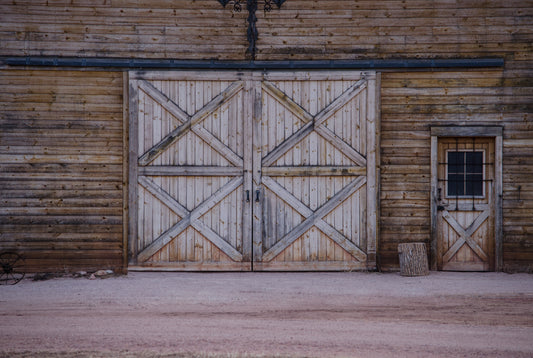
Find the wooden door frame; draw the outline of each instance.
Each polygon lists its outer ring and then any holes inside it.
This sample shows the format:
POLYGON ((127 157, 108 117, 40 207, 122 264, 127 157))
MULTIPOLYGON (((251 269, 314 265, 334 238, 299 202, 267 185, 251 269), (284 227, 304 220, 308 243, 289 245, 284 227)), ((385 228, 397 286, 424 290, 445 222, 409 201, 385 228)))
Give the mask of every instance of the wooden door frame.
POLYGON ((431 134, 431 190, 430 194, 431 222, 430 255, 431 269, 437 271, 438 251, 438 215, 437 211, 438 185, 438 146, 440 138, 453 137, 477 137, 494 138, 495 143, 494 184, 494 233, 495 271, 501 271, 503 262, 502 251, 502 241, 503 237, 502 224, 503 215, 502 206, 502 170, 503 128, 500 126, 486 125, 488 126, 431 126, 430 130, 431 134))

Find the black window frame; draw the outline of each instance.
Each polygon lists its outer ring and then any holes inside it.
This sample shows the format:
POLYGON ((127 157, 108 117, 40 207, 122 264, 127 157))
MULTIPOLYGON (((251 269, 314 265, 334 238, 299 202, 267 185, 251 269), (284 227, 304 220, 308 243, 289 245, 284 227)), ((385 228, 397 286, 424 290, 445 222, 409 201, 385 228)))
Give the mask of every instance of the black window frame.
POLYGON ((485 198, 485 183, 486 179, 485 170, 485 156, 486 154, 484 149, 450 149, 446 151, 446 188, 445 192, 446 198, 485 198), (461 153, 463 158, 458 157, 452 163, 450 154, 461 153), (472 158, 480 154, 482 158, 472 158), (482 190, 477 190, 479 188, 482 190))

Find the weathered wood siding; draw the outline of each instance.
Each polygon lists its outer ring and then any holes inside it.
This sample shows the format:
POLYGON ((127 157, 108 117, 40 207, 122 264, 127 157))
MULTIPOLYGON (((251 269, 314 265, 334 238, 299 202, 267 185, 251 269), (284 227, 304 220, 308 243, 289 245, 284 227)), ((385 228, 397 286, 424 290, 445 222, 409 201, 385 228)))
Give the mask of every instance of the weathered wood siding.
MULTIPOLYGON (((282 9, 266 13, 258 10, 258 60, 385 58, 441 57, 452 58, 471 56, 501 55, 505 53, 519 53, 518 59, 531 58, 531 21, 533 6, 530 1, 506 0, 481 1, 477 0, 452 1, 446 0, 371 1, 347 0, 291 0, 284 3, 282 9)), ((82 56, 193 59, 243 59, 246 48, 246 11, 233 13, 229 4, 225 10, 217 0, 92 0, 80 1, 58 0, 1 0, 0 39, 3 45, 0 54, 37 56, 82 56)))
POLYGON ((13 250, 24 255, 28 269, 32 271, 59 271, 79 269, 120 268, 122 264, 123 210, 123 178, 122 155, 123 148, 122 73, 69 71, 0 70, 0 221, 0 250, 13 250))
POLYGON ((8 1, 0 1, 1 22, 0 27, 0 40, 3 44, 0 54, 39 56, 75 56, 145 58, 202 59, 233 59, 241 57, 247 48, 246 37, 246 12, 232 13, 229 6, 225 10, 217 0, 180 0, 176 1, 160 0, 95 0, 73 1, 62 0, 44 1, 25 0, 16 2, 8 1))
MULTIPOLYGON (((398 268, 397 243, 413 241, 429 242, 430 228, 430 124, 490 124, 503 125, 503 265, 508 270, 533 269, 533 89, 533 2, 514 0, 443 0, 429 1, 287 0, 281 9, 266 13, 258 11, 258 60, 296 60, 501 57, 506 60, 503 68, 492 70, 415 71, 385 70, 382 76, 381 216, 378 249, 380 263, 386 268, 398 268)), ((60 244, 68 250, 78 246, 77 255, 118 255, 122 221, 118 214, 123 203, 113 185, 120 185, 119 168, 122 157, 113 143, 113 154, 106 152, 109 134, 117 140, 122 133, 120 118, 122 89, 119 73, 59 72, 21 72, 5 67, 1 81, 2 158, 10 158, 2 167, 2 213, 11 231, 1 231, 3 241, 39 249, 31 240, 40 237, 52 264, 58 256, 49 246, 65 235, 71 239, 60 244), (36 214, 27 208, 16 209, 5 188, 19 187, 41 169, 49 175, 66 172, 83 173, 84 163, 95 163, 82 155, 88 148, 103 148, 99 158, 110 163, 96 175, 113 194, 116 206, 106 206, 102 203, 76 204, 100 231, 91 239, 84 223, 82 229, 30 225, 36 214), (42 153, 32 159, 45 146, 38 143, 45 138, 63 139, 63 133, 53 138, 57 130, 33 132, 21 123, 36 121, 66 125, 74 118, 84 118, 91 127, 94 114, 96 123, 104 122, 114 127, 110 130, 81 129, 92 136, 51 142, 50 147, 81 148, 81 153, 54 152, 54 160, 42 169, 42 153), (18 163, 11 163, 12 146, 4 144, 4 137, 16 135, 8 126, 18 125, 18 163), (113 248, 102 251, 88 251, 89 247, 102 249, 106 244, 113 248), (16 177, 10 174, 13 165, 18 166, 16 177), (54 231, 45 235, 40 226, 54 231), (84 106, 96 111, 83 112, 84 106), (86 235, 77 241, 71 238, 86 235), (74 86, 86 82, 89 86, 74 86)), ((222 7, 217 0, 92 0, 80 1, 58 0, 0 0, 0 56, 53 56, 244 60, 246 56, 246 12, 236 13, 222 7)), ((87 190, 87 195, 102 196, 90 182, 51 197, 65 202, 76 190, 87 190)), ((20 195, 34 195, 20 203, 34 204, 48 199, 45 192, 32 194, 23 187, 20 195)), ((54 215, 65 216, 67 212, 56 205, 54 215)))
POLYGON ((384 58, 404 58, 431 57, 450 58, 492 55, 510 51, 514 52, 531 51, 531 18, 533 11, 531 2, 514 0, 507 1, 497 0, 490 1, 468 0, 451 1, 445 0, 368 1, 350 0, 329 1, 313 0, 291 0, 285 2, 281 11, 258 15, 260 34, 258 48, 261 55, 270 59, 302 59, 319 58, 323 59, 384 58))
POLYGON ((397 263, 397 243, 422 241, 428 243, 430 232, 430 125, 456 125, 495 124, 503 126, 503 262, 505 270, 513 270, 530 266, 533 260, 533 189, 532 184, 533 152, 533 121, 531 121, 533 86, 531 70, 513 71, 481 71, 385 73, 382 77, 382 133, 381 222, 380 253, 384 265, 395 267, 397 263))

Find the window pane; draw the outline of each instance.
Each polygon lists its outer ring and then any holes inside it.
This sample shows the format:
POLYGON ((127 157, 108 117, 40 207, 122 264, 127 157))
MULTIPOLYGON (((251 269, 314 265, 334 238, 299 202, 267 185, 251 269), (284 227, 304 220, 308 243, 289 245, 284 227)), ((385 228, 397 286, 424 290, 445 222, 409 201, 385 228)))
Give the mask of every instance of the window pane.
POLYGON ((481 152, 466 152, 466 173, 471 173, 482 174, 483 172, 483 153, 481 152))
POLYGON ((463 151, 447 152, 448 166, 448 191, 447 196, 483 196, 483 151, 473 151, 463 151))
POLYGON ((464 195, 464 175, 460 174, 450 174, 449 172, 448 177, 448 196, 459 196, 464 195))
POLYGON ((483 178, 482 174, 467 174, 466 177, 466 195, 479 196, 483 195, 483 178))
POLYGON ((448 152, 448 172, 451 173, 464 173, 464 152, 448 152))

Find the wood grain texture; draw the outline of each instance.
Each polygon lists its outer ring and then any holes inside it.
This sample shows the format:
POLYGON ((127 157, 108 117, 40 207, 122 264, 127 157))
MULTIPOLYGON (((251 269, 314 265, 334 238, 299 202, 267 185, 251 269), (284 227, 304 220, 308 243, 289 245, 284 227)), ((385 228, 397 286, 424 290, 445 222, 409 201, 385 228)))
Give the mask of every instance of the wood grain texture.
POLYGON ((429 267, 428 263, 426 247, 425 243, 402 243, 398 245, 398 249, 400 265, 400 274, 403 276, 425 276, 429 274, 429 267))
MULTIPOLYGON (((532 159, 529 141, 521 142, 524 138, 533 136, 529 110, 518 104, 525 100, 531 100, 531 71, 462 71, 429 73, 425 72, 383 73, 382 78, 382 96, 381 195, 381 214, 380 253, 384 267, 398 267, 394 244, 401 242, 411 242, 422 241, 429 245, 431 215, 429 202, 431 175, 430 157, 431 147, 431 127, 441 128, 434 134, 451 135, 469 134, 456 128, 454 133, 444 128, 459 127, 479 128, 483 134, 493 136, 502 133, 501 157, 494 163, 508 169, 509 175, 503 174, 503 189, 494 188, 498 194, 494 199, 501 203, 494 208, 506 207, 523 210, 531 215, 531 203, 528 199, 532 188, 525 183, 530 177, 528 162, 532 159), (519 185, 523 200, 517 200, 519 185), (484 100, 478 97, 480 93, 486 93, 484 100), (524 76, 525 81, 519 81, 517 76, 524 76), (519 166, 511 166, 518 162, 524 163, 519 166), (530 92, 524 97, 518 93, 530 92), (517 145, 513 146, 515 138, 517 145)), ((498 255, 503 256, 496 260, 502 269, 515 270, 528 270, 527 256, 532 254, 528 249, 523 250, 506 242, 516 240, 520 234, 523 246, 529 241, 527 233, 531 225, 523 216, 510 209, 502 215, 500 239, 503 244, 498 255), (521 227, 519 235, 516 224, 521 227)), ((436 258, 436 247, 431 247, 431 257, 436 258)), ((436 183, 434 183, 435 192, 430 195, 436 199, 436 183)), ((436 264, 436 259, 432 259, 432 264, 436 264)), ((436 152, 436 143, 432 146, 436 152)))
POLYGON ((368 198, 368 186, 376 186, 376 176, 372 174, 372 183, 367 182, 368 170, 377 170, 368 161, 368 151, 376 152, 376 110, 367 108, 376 104, 375 76, 369 73, 349 74, 322 72, 304 74, 297 72, 293 74, 265 74, 269 81, 262 84, 263 94, 260 152, 262 156, 261 181, 264 188, 261 209, 261 232, 256 232, 255 242, 261 243, 261 254, 253 268, 286 270, 309 267, 324 267, 330 270, 336 267, 340 270, 350 267, 374 267, 373 255, 370 260, 367 251, 375 252, 375 236, 370 237, 368 233, 377 232, 377 216, 367 216, 368 198))
MULTIPOLYGON (((463 58, 496 57, 505 59, 504 68, 489 70, 466 69, 423 71, 383 70, 380 94, 380 142, 377 195, 380 201, 377 213, 381 228, 378 234, 378 251, 383 269, 399 269, 395 245, 402 241, 422 241, 429 244, 431 215, 430 126, 500 126, 504 129, 501 144, 502 181, 496 209, 502 211, 501 246, 496 253, 499 268, 513 270, 533 270, 533 192, 531 168, 533 164, 533 128, 531 119, 533 96, 532 6, 529 2, 496 0, 486 1, 366 1, 344 0, 318 1, 292 0, 270 13, 258 12, 258 60, 331 60, 421 58, 463 58)), ((119 175, 123 161, 122 148, 125 128, 121 121, 124 95, 122 76, 116 72, 58 69, 51 71, 27 68, 22 71, 4 67, 0 73, 0 116, 2 165, 0 173, 2 200, 12 191, 34 200, 42 197, 72 198, 73 193, 102 196, 115 201, 109 205, 118 205, 115 194, 123 182, 119 175)), ((73 2, 67 0, 0 2, 0 56, 49 56, 151 58, 190 60, 246 60, 246 14, 224 9, 215 0, 153 1, 122 0, 73 2)), ((14 201, 9 199, 4 205, 20 215, 3 216, 6 229, 1 234, 8 246, 14 242, 26 251, 25 237, 37 234, 33 227, 22 224, 38 218, 35 225, 45 231, 53 219, 12 208, 14 201)), ((73 237, 76 225, 107 225, 110 217, 98 221, 92 217, 84 224, 80 217, 66 225, 63 214, 56 225, 73 237)), ((265 78, 271 82, 286 80, 307 81, 314 71, 298 73, 281 71, 267 74, 265 78)), ((202 143, 191 140, 181 144, 175 162, 186 163, 189 158, 188 143, 195 151, 202 143)), ((144 74, 140 71, 129 78, 136 80, 160 79, 160 70, 144 74)), ((212 80, 211 72, 193 72, 187 80, 212 80)), ((218 164, 219 153, 206 153, 206 162, 218 164)), ((294 151, 294 158, 300 158, 308 148, 306 143, 294 151)), ((284 136, 295 133, 296 122, 283 128, 284 136)), ((254 168, 252 192, 261 185, 254 168)), ((261 120, 261 106, 255 106, 254 120, 261 120)), ((355 148, 361 137, 354 132, 351 144, 355 148)), ((303 185, 304 178, 293 178, 293 186, 303 185)), ((131 236, 138 229, 131 222, 127 224, 131 236)), ((335 152, 333 159, 346 161, 342 154, 335 152)), ((78 202, 79 206, 104 204, 98 203, 78 202)), ((259 102, 261 90, 257 90, 253 94, 259 102)), ((113 227, 122 213, 113 216, 113 227)), ((215 122, 210 128, 221 133, 215 122)), ((314 236, 314 242, 320 246, 320 237, 314 236)), ((355 110, 346 115, 363 115, 355 110)), ((129 165, 130 177, 136 175, 129 165)), ((120 234, 109 231, 112 238, 120 234)), ((136 250, 129 245, 130 255, 136 250)), ((160 115, 169 118, 164 110, 160 115)), ((55 257, 62 262, 59 252, 55 257)))
MULTIPOLYGON (((446 1, 424 2, 413 0, 403 2, 387 1, 380 2, 335 0, 325 1, 294 0, 271 12, 257 11, 259 38, 257 42, 257 60, 382 58, 391 57, 442 57, 449 58, 486 56, 487 54, 510 55, 521 52, 519 59, 532 59, 526 55, 531 52, 531 34, 529 30, 532 14, 531 5, 523 2, 498 0, 487 3, 471 2, 457 4, 446 1)), ((202 59, 246 59, 246 11, 235 13, 211 0, 186 0, 173 3, 163 2, 116 1, 101 3, 73 3, 66 0, 51 3, 19 1, 1 4, 0 38, 4 45, 0 51, 2 55, 88 56, 202 59)))
POLYGON ((129 159, 136 162, 137 194, 132 198, 138 205, 136 221, 138 236, 130 241, 136 248, 132 263, 138 267, 183 267, 189 262, 194 267, 217 267, 216 263, 238 267, 240 263, 247 266, 252 254, 257 267, 286 269, 296 262, 300 268, 305 262, 314 267, 314 261, 328 262, 327 268, 340 267, 373 267, 375 262, 367 259, 366 249, 375 247, 374 239, 367 236, 367 140, 375 134, 375 110, 367 110, 367 99, 376 97, 377 93, 367 94, 368 88, 375 88, 373 73, 344 74, 341 79, 333 80, 339 74, 322 72, 317 76, 326 79, 307 81, 263 81, 269 74, 250 73, 233 73, 233 80, 228 81, 228 73, 221 73, 224 80, 208 80, 198 71, 199 80, 194 80, 191 72, 175 73, 131 74, 130 79, 134 87, 131 108, 138 108, 134 116, 139 123, 134 146, 137 156, 129 159), (214 141, 206 140, 201 131, 206 131, 226 147, 225 151, 218 150, 214 141), (197 117, 196 122, 185 128, 184 124, 197 117), (236 163, 226 151, 240 159, 236 163), (310 131, 301 129, 311 122, 310 131), (349 261, 361 262, 357 266, 349 261))
POLYGON ((123 176, 122 162, 123 134, 122 102, 123 78, 121 73, 95 71, 82 73, 73 71, 10 71, 0 72, 0 83, 17 83, 12 90, 0 89, 0 142, 2 146, 0 158, 0 197, 2 201, 0 213, 0 251, 9 250, 18 252, 26 257, 27 271, 67 271, 109 268, 119 271, 123 270, 123 176), (110 96, 99 94, 99 89, 110 96))
POLYGON ((245 171, 243 158, 244 142, 243 82, 235 75, 232 81, 212 79, 208 80, 177 79, 170 80, 165 75, 139 80, 133 73, 131 82, 135 89, 129 103, 138 110, 134 115, 140 128, 135 135, 136 155, 130 159, 137 167, 138 185, 131 189, 137 194, 130 198, 139 205, 134 217, 139 230, 137 236, 130 239, 131 244, 137 247, 130 263, 143 267, 181 267, 187 263, 196 268, 224 268, 241 270, 251 266, 242 260, 250 257, 250 253, 242 251, 251 245, 244 245, 243 220, 243 176, 245 171))

